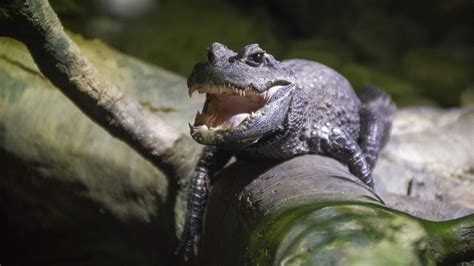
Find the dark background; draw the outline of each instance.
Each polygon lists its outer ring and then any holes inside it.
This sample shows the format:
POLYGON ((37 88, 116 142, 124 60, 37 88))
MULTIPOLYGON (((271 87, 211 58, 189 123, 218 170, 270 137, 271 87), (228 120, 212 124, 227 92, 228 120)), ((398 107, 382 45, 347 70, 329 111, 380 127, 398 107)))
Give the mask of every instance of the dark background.
POLYGON ((67 28, 89 37, 97 37, 104 40, 121 51, 185 76, 189 74, 194 64, 205 59, 206 49, 215 40, 239 51, 246 44, 257 43, 278 59, 295 58, 311 59, 328 65, 345 75, 356 89, 366 84, 376 85, 389 92, 399 105, 424 105, 448 107, 474 105, 474 0, 415 0, 411 1, 377 0, 344 1, 338 0, 178 0, 52 0, 51 3, 67 28))

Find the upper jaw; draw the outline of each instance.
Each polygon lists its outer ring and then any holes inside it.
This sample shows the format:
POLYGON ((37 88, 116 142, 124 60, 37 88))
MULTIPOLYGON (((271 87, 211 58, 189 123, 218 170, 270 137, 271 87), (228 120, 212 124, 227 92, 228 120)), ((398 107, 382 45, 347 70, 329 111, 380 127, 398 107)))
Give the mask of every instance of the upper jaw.
POLYGON ((190 98, 195 91, 201 94, 205 93, 216 94, 239 95, 237 96, 258 95, 261 93, 253 86, 249 85, 245 87, 240 87, 229 82, 216 85, 208 83, 196 84, 189 84, 188 89, 188 94, 190 98))
POLYGON ((225 81, 217 83, 213 82, 195 82, 188 78, 188 96, 191 97, 194 92, 197 91, 201 94, 203 93, 218 94, 236 95, 240 96, 255 95, 266 93, 273 87, 280 86, 287 86, 293 83, 291 81, 281 79, 283 80, 268 81, 263 84, 257 83, 252 83, 245 85, 238 85, 233 82, 225 81))

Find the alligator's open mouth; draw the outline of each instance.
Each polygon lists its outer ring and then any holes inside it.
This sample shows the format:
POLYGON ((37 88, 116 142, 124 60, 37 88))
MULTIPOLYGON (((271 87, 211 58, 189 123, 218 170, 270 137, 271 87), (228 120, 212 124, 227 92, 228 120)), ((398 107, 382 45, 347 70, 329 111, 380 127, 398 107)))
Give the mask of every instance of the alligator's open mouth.
POLYGON ((210 84, 201 84, 188 87, 190 97, 195 90, 201 93, 206 93, 206 100, 201 114, 198 110, 193 126, 196 128, 211 130, 226 129, 237 127, 244 121, 260 115, 260 109, 262 109, 271 97, 281 86, 274 86, 262 93, 257 92, 256 90, 250 87, 243 89, 237 87, 231 84, 214 85, 210 84))

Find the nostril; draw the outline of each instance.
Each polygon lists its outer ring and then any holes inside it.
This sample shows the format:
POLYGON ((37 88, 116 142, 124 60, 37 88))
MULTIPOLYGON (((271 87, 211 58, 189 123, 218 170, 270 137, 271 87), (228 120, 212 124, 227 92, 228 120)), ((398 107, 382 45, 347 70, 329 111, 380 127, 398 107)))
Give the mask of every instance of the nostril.
POLYGON ((208 63, 209 62, 214 62, 215 60, 215 56, 213 52, 209 50, 207 54, 208 63))

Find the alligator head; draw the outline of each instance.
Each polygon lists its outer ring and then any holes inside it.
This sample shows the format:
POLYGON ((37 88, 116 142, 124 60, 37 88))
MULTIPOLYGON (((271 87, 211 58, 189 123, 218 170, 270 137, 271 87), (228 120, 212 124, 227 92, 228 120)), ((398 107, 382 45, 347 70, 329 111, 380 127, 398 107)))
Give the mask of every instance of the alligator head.
POLYGON ((271 55, 267 53, 257 44, 246 45, 238 54, 219 43, 213 43, 208 52, 208 61, 196 64, 188 80, 188 90, 190 97, 195 91, 206 94, 206 99, 202 111, 197 113, 194 123, 190 124, 191 136, 199 143, 209 145, 230 144, 234 143, 245 144, 251 144, 256 142, 267 133, 279 128, 283 125, 291 98, 291 94, 294 89, 295 78, 293 72, 285 67, 271 55))

